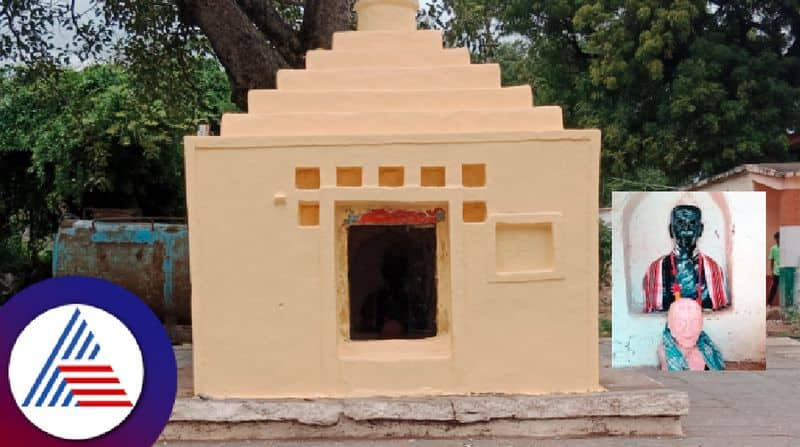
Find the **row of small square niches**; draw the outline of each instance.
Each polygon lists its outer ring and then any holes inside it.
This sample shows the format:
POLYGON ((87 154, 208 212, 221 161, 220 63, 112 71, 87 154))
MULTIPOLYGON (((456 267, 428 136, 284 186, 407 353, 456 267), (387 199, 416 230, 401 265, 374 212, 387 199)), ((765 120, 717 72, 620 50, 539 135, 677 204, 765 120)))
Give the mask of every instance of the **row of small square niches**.
MULTIPOLYGON (((299 226, 308 227, 314 227, 319 226, 320 220, 320 215, 319 202, 314 201, 306 202, 302 201, 298 203, 298 222, 299 226)), ((486 202, 482 201, 463 201, 462 218, 464 223, 481 223, 486 221, 487 217, 487 211, 486 202)))
MULTIPOLYGON (((486 187, 486 164, 462 164, 461 184, 465 187, 486 187)), ((399 187, 406 186, 405 177, 405 169, 401 166, 380 166, 378 170, 378 187, 399 187)), ((297 189, 311 190, 320 188, 320 167, 298 167, 295 171, 295 185, 297 189)), ((446 168, 442 166, 422 166, 420 170, 420 187, 446 187, 446 168)), ((363 187, 363 173, 361 167, 336 167, 336 187, 363 187)))

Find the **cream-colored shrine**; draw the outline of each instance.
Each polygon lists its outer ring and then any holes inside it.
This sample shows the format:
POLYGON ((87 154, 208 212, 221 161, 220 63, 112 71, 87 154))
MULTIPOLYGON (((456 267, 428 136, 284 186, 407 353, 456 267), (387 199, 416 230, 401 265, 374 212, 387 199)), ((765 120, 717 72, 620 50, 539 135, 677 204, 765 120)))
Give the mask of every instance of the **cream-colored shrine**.
POLYGON ((466 49, 443 49, 441 32, 415 30, 415 0, 361 0, 357 5, 359 31, 335 33, 332 50, 313 50, 307 54, 307 70, 280 70, 277 90, 251 90, 248 113, 224 115, 220 137, 186 137, 185 146, 192 286, 195 393, 220 398, 431 395, 441 394, 586 392, 599 390, 597 336, 597 212, 600 133, 596 130, 564 130, 560 107, 533 107, 529 86, 502 88, 497 64, 472 65, 466 49))

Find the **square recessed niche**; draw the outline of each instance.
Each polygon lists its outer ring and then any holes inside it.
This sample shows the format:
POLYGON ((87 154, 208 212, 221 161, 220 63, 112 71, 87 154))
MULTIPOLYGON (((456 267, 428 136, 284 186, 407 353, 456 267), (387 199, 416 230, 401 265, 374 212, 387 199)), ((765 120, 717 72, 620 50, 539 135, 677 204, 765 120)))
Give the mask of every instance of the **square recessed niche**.
POLYGON ((337 167, 336 172, 336 176, 337 186, 342 187, 358 187, 362 186, 362 167, 337 167))
POLYGON ((320 169, 316 167, 309 168, 303 167, 301 168, 296 168, 295 173, 295 184, 297 189, 320 189, 320 169))
POLYGON ((404 185, 404 167, 379 167, 379 186, 386 187, 400 187, 404 185))
POLYGON ((562 278, 559 233, 561 218, 560 214, 505 214, 490 216, 490 255, 493 262, 489 275, 490 281, 527 281, 562 278))
POLYGON ((467 223, 478 223, 485 222, 487 217, 487 210, 486 203, 481 201, 465 201, 463 204, 463 221, 467 223))
POLYGON ((444 187, 446 182, 445 175, 446 174, 445 167, 421 167, 420 176, 421 186, 426 187, 444 187))
POLYGON ((496 228, 496 269, 498 273, 536 272, 541 271, 552 271, 554 264, 553 230, 550 221, 540 223, 497 223, 496 228))
POLYGON ((462 167, 462 184, 466 187, 482 187, 486 186, 486 164, 464 164, 462 167))
POLYGON ((318 202, 300 202, 298 205, 298 222, 300 226, 318 226, 320 221, 319 215, 320 213, 318 202))

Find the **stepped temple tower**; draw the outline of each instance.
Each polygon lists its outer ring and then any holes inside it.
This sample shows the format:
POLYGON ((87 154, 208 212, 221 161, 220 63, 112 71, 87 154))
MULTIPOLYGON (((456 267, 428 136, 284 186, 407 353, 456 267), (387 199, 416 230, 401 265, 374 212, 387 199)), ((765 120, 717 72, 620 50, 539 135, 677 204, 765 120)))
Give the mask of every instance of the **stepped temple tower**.
POLYGON ((195 393, 217 398, 408 396, 479 393, 524 394, 598 391, 598 191, 600 131, 564 129, 559 106, 533 106, 530 86, 502 87, 497 64, 471 64, 466 48, 443 49, 441 31, 415 29, 416 0, 360 0, 356 6, 359 30, 335 33, 331 50, 309 50, 304 70, 280 70, 275 90, 251 90, 248 113, 224 115, 219 136, 186 137, 185 152, 192 289, 195 393))

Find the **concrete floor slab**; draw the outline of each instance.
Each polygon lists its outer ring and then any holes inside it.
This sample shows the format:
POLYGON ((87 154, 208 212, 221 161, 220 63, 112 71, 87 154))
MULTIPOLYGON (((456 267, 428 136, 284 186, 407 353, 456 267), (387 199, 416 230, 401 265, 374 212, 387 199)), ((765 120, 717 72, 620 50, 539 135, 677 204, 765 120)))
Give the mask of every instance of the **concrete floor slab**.
MULTIPOLYGON (((688 393, 692 404, 689 413, 681 417, 684 437, 647 436, 645 430, 632 438, 630 428, 638 425, 645 429, 646 421, 641 424, 620 417, 619 425, 597 418, 593 419, 613 429, 606 432, 627 437, 597 437, 587 431, 586 437, 573 439, 533 439, 512 434, 513 430, 523 429, 533 433, 538 428, 526 427, 495 431, 491 430, 475 435, 455 432, 444 438, 432 439, 395 432, 402 439, 364 440, 323 438, 289 441, 213 440, 223 427, 208 427, 207 441, 171 441, 158 444, 180 447, 305 447, 309 446, 328 447, 524 447, 714 447, 800 447, 800 425, 796 422, 800 407, 800 342, 787 338, 770 338, 767 343, 768 367, 767 371, 738 371, 703 373, 666 373, 651 368, 610 370, 610 342, 606 338, 600 343, 601 375, 604 384, 609 390, 648 389, 661 383, 668 388, 688 393)), ((520 421, 512 420, 507 421, 508 426, 520 425, 520 421)), ((559 422, 558 418, 544 421, 559 422)))

